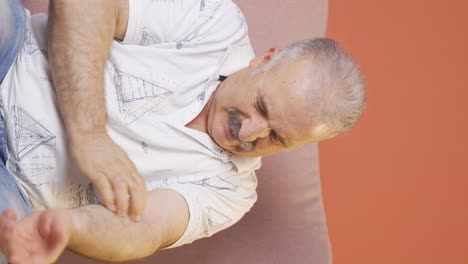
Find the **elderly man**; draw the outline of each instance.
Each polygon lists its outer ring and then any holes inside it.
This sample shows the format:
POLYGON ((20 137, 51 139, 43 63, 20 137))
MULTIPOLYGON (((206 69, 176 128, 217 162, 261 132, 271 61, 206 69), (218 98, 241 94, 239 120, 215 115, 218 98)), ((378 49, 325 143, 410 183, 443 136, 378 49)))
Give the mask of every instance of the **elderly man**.
POLYGON ((55 261, 66 247, 89 257, 111 261, 121 261, 145 257, 160 249, 179 246, 210 235, 234 224, 248 211, 256 200, 256 171, 260 166, 260 157, 332 137, 350 128, 361 114, 365 99, 364 85, 357 66, 331 39, 311 39, 298 42, 282 50, 272 48, 262 55, 254 58, 244 18, 235 4, 228 0, 155 1, 151 0, 111 0, 51 1, 49 16, 29 16, 17 0, 0 0, 2 27, 0 31, 0 69, 3 130, 1 191, 0 208, 4 212, 0 217, 0 248, 10 263, 47 263, 55 261), (22 219, 16 223, 17 211, 22 219))

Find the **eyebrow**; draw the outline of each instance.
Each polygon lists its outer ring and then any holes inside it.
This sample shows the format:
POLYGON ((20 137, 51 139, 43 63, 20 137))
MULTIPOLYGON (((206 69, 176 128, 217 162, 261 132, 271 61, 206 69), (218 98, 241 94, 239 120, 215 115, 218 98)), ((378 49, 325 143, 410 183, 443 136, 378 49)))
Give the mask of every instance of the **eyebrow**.
MULTIPOLYGON (((263 110, 266 118, 269 119, 269 109, 264 99, 264 97, 260 91, 258 93, 259 102, 261 110, 263 110)), ((273 130, 274 133, 278 140, 281 144, 283 147, 288 148, 287 140, 278 133, 277 131, 273 130)))

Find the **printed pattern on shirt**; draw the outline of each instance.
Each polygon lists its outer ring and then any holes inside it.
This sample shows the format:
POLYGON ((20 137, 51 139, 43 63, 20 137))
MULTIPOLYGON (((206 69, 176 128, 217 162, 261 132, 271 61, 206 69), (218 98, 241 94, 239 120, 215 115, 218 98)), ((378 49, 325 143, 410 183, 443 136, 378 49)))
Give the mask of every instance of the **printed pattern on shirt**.
MULTIPOLYGON (((214 176, 216 177, 207 178, 197 181, 193 181, 189 182, 190 183, 199 185, 207 187, 216 190, 225 190, 236 191, 238 187, 238 186, 228 181, 229 180, 224 179, 219 176, 214 176)), ((187 182, 179 182, 182 183, 187 183, 187 182)))
POLYGON ((35 186, 40 186, 51 182, 54 178, 56 174, 56 158, 55 154, 56 136, 38 121, 18 105, 12 105, 10 114, 11 120, 8 134, 10 147, 9 152, 12 157, 8 163, 9 169, 17 175, 21 175, 22 180, 35 186))
POLYGON ((32 33, 31 29, 27 28, 26 28, 24 44, 23 48, 26 53, 30 55, 32 55, 36 52, 39 51, 43 53, 44 55, 48 54, 46 50, 41 50, 37 43, 35 39, 32 35, 32 33))
POLYGON ((13 106, 11 110, 12 120, 14 120, 13 137, 13 152, 16 160, 21 161, 25 157, 31 153, 36 149, 43 145, 55 146, 55 135, 53 134, 19 106, 13 106))
POLYGON ((16 161, 10 159, 8 165, 9 169, 16 175, 20 175, 22 180, 23 181, 34 186, 41 186, 45 184, 48 184, 53 181, 53 180, 56 175, 56 160, 55 155, 51 154, 44 154, 44 151, 40 151, 41 153, 32 155, 22 162, 16 161))
POLYGON ((142 117, 145 113, 155 108, 169 95, 173 93, 173 92, 156 84, 122 71, 115 69, 114 77, 113 81, 116 88, 118 99, 119 111, 123 116, 126 125, 130 124, 142 117))
POLYGON ((141 39, 139 45, 144 46, 148 46, 153 45, 161 43, 160 42, 157 38, 151 35, 146 27, 143 27, 141 30, 141 39))

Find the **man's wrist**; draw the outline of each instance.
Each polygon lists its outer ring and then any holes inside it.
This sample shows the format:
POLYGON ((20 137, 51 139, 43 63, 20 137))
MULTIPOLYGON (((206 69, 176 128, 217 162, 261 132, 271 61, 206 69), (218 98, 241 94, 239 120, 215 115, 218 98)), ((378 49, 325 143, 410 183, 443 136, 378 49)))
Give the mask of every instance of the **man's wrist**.
POLYGON ((77 148, 85 144, 93 144, 98 143, 94 141, 98 140, 101 141, 109 138, 109 136, 105 128, 103 129, 96 129, 92 131, 82 130, 74 130, 74 132, 68 133, 67 132, 70 147, 72 151, 77 148))

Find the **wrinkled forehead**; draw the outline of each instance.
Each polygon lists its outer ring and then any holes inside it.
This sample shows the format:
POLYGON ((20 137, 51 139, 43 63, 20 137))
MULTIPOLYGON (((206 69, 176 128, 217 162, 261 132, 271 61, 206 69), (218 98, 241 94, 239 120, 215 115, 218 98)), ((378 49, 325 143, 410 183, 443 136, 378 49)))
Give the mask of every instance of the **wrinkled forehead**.
POLYGON ((293 61, 282 63, 277 67, 272 70, 269 76, 270 80, 275 83, 274 86, 282 90, 286 89, 290 94, 298 94, 302 96, 309 94, 311 90, 319 88, 317 86, 318 81, 316 77, 316 68, 312 60, 308 59, 299 59, 293 61))

